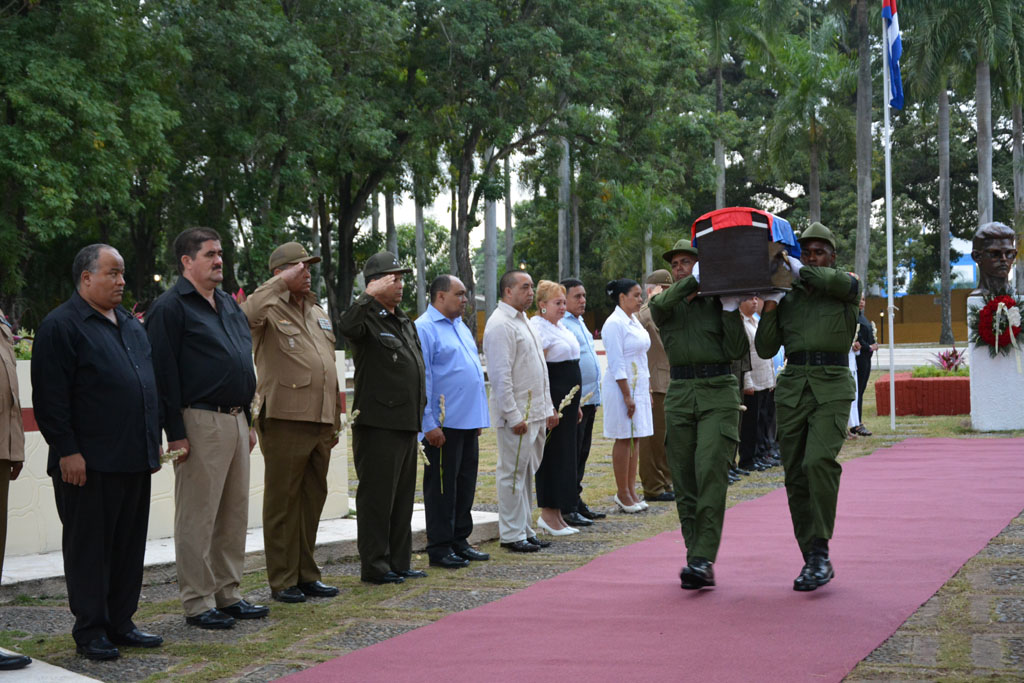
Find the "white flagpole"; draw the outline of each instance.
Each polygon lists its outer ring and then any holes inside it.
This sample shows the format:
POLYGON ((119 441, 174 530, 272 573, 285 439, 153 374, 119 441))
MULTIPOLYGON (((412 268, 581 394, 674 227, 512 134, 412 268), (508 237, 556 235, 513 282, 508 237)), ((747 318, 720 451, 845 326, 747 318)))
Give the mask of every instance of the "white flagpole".
POLYGON ((883 39, 883 107, 884 127, 885 189, 887 259, 887 305, 889 352, 889 390, 890 424, 892 431, 896 429, 894 334, 894 314, 895 310, 893 290, 894 280, 893 253, 892 208, 891 148, 890 131, 890 109, 891 89, 889 63, 889 42, 884 19, 882 23, 883 39))

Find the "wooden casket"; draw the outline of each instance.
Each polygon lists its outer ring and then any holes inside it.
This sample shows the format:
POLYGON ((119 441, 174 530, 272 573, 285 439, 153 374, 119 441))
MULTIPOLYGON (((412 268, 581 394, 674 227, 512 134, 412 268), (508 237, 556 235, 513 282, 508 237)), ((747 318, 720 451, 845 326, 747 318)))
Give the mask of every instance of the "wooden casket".
POLYGON ((698 248, 700 268, 700 295, 705 296, 789 290, 792 283, 792 275, 786 263, 783 251, 799 259, 800 248, 788 221, 765 211, 747 207, 727 207, 701 215, 692 225, 692 243, 698 248))

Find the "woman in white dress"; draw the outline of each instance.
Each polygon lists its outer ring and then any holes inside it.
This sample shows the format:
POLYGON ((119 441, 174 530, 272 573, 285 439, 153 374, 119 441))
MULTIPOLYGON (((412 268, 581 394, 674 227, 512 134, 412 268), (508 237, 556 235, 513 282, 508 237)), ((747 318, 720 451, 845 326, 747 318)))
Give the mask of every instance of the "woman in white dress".
POLYGON ((580 531, 564 522, 561 511, 572 509, 578 497, 577 482, 577 467, 576 426, 581 416, 579 389, 582 383, 580 368, 580 348, 578 340, 562 321, 566 308, 565 287, 552 281, 539 280, 536 290, 536 302, 539 314, 528 320, 545 354, 551 394, 550 398, 556 410, 575 386, 577 390, 571 401, 561 413, 558 425, 548 433, 541 462, 535 474, 536 497, 541 513, 536 524, 541 530, 556 536, 568 535, 580 531))
POLYGON ((604 323, 601 334, 606 353, 607 369, 602 379, 602 393, 604 397, 604 437, 615 440, 612 451, 613 467, 617 489, 614 502, 624 512, 634 513, 646 509, 647 505, 635 494, 638 463, 638 439, 653 435, 653 426, 647 355, 651 342, 649 335, 636 316, 642 305, 640 284, 630 279, 619 279, 606 284, 606 292, 617 307, 604 323))

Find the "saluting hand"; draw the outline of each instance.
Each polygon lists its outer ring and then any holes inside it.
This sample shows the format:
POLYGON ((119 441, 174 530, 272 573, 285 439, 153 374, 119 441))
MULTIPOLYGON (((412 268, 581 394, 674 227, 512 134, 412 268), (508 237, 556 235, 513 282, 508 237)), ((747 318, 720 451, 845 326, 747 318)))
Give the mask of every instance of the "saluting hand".
POLYGON ((365 292, 368 295, 375 298, 380 294, 385 292, 394 285, 394 284, 401 274, 391 273, 373 280, 366 285, 365 292))
POLYGON ((62 457, 59 462, 63 482, 77 486, 84 486, 86 482, 86 464, 83 456, 79 452, 68 456, 62 457))

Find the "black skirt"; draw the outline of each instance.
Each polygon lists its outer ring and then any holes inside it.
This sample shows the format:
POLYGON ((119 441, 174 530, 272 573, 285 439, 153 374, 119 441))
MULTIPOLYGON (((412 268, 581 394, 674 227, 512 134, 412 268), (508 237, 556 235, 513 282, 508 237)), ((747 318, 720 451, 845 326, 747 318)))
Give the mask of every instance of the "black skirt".
MULTIPOLYGON (((535 475, 537 502, 539 507, 571 511, 575 510, 578 496, 577 481, 577 432, 576 427, 581 397, 579 389, 569 405, 564 408, 558 426, 550 432, 544 449, 542 461, 535 475)), ((547 364, 552 401, 556 410, 564 398, 574 386, 581 385, 579 359, 547 364)))

